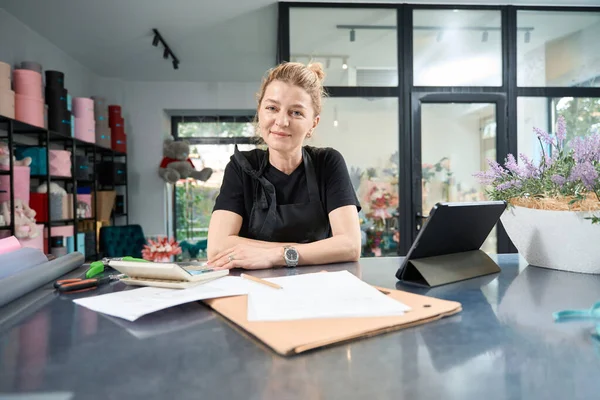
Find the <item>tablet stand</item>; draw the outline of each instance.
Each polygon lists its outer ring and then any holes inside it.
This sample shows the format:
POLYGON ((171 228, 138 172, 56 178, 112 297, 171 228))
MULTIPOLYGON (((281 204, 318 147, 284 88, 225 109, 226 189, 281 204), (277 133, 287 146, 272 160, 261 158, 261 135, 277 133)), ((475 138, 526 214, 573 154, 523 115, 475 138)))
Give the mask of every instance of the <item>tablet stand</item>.
POLYGON ((451 283, 494 273, 501 272, 499 267, 483 250, 475 250, 457 253, 413 259, 409 259, 402 276, 403 281, 409 282, 429 287, 433 287, 451 283))

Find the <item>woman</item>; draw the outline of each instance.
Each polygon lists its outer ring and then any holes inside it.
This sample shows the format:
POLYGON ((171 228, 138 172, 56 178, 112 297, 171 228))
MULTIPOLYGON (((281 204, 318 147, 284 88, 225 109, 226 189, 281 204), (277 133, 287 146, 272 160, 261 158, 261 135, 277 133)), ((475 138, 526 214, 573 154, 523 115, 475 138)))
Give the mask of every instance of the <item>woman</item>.
POLYGON ((318 264, 356 260, 360 257, 361 238, 358 214, 361 208, 351 183, 345 162, 340 153, 333 149, 304 146, 305 139, 311 137, 320 119, 324 72, 320 64, 283 63, 269 71, 262 83, 258 98, 257 121, 257 133, 267 145, 267 150, 236 151, 225 169, 223 183, 211 217, 208 236, 208 264, 219 269, 243 268, 251 269, 318 264))

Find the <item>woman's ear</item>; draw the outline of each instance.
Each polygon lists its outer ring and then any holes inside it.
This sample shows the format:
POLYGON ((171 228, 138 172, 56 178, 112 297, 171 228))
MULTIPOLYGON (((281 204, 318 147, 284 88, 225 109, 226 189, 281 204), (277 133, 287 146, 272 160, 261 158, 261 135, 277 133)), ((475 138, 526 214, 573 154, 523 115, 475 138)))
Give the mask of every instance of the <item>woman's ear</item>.
POLYGON ((315 116, 313 123, 312 129, 315 129, 320 121, 320 115, 316 115, 318 116, 315 116))

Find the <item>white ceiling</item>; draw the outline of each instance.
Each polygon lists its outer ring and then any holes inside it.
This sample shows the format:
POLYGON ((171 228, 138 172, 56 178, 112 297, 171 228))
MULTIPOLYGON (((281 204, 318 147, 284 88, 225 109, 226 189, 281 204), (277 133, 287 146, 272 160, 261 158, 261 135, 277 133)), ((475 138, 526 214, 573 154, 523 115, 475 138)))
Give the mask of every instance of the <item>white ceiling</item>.
MULTIPOLYGON (((0 6, 100 76, 139 81, 204 81, 255 82, 276 60, 277 16, 277 2, 269 0, 53 0, 0 0, 0 6), (162 58, 162 50, 152 46, 152 28, 157 28, 181 62, 178 70, 174 70, 171 63, 162 58)), ((480 1, 464 0, 458 1, 423 0, 410 2, 424 4, 503 4, 556 5, 600 5, 600 0, 566 0, 480 1)), ((362 0, 352 2, 379 3, 383 1, 362 0)), ((402 3, 405 1, 388 1, 388 3, 402 3)))

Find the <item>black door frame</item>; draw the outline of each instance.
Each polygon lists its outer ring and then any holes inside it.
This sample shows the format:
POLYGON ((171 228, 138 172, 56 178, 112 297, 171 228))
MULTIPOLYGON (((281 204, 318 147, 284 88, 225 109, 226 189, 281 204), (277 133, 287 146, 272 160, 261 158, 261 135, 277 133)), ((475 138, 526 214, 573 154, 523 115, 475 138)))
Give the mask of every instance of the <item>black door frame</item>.
MULTIPOLYGON (((484 103, 495 104, 496 110, 496 159, 499 163, 505 160, 511 148, 510 138, 508 130, 507 98, 505 93, 449 93, 427 92, 412 93, 411 104, 412 123, 411 136, 411 163, 410 168, 412 172, 410 186, 411 196, 410 200, 412 209, 410 216, 401 217, 402 222, 410 225, 410 232, 414 235, 410 238, 413 242, 418 232, 418 227, 421 222, 422 196, 421 183, 422 177, 421 110, 423 104, 441 104, 460 103, 464 104, 475 103, 484 103)), ((499 222, 497 249, 497 253, 507 253, 516 251, 504 229, 499 222)), ((408 231, 408 226, 404 232, 408 231)))

